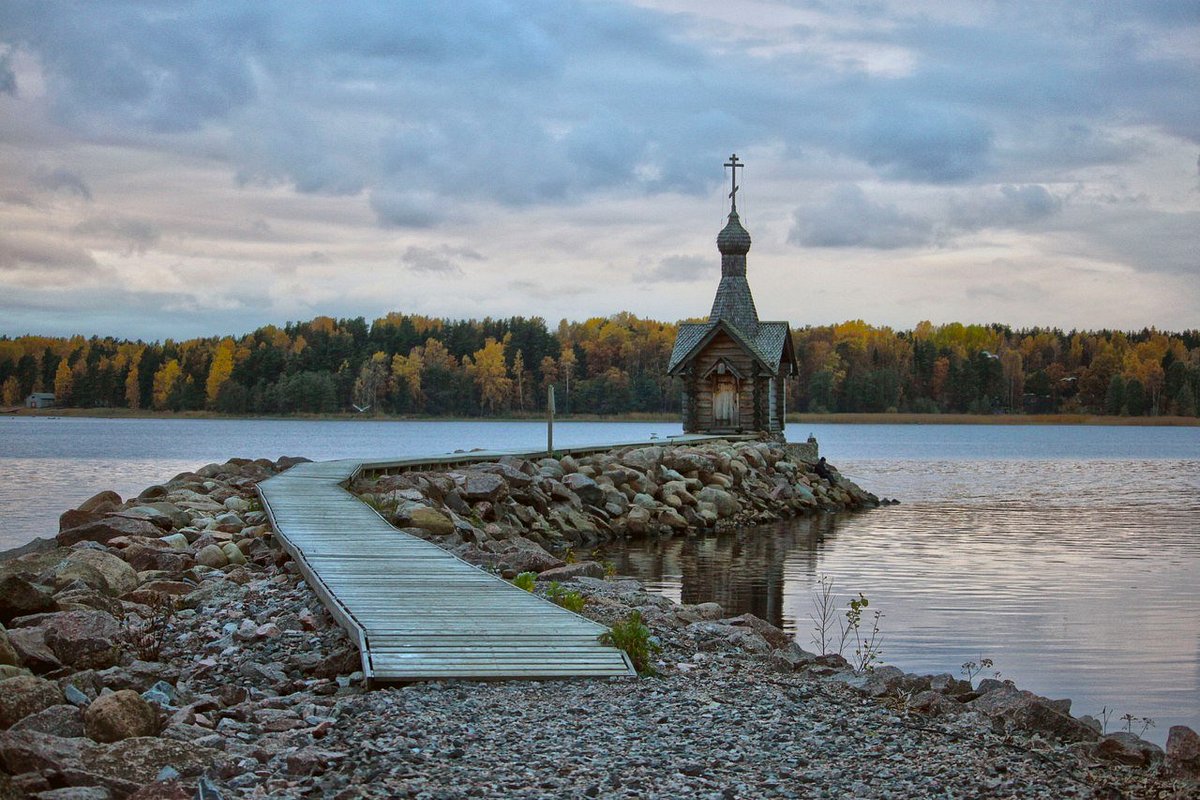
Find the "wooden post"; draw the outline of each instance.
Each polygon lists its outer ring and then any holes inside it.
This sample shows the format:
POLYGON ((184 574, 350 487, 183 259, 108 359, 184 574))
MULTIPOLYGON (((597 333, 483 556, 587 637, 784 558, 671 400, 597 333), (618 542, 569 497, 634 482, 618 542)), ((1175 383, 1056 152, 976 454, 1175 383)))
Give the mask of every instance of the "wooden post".
POLYGON ((547 453, 549 458, 554 456, 553 433, 555 410, 555 389, 552 384, 548 386, 547 407, 547 453))

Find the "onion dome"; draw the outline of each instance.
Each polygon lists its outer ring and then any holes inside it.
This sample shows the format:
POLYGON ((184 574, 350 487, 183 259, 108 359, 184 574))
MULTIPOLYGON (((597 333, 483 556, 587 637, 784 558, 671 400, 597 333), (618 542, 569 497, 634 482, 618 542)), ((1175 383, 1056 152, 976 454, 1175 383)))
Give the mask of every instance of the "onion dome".
POLYGON ((717 245, 721 255, 746 255, 751 245, 751 236, 740 223, 740 219, 736 211, 732 211, 729 216, 727 225, 722 229, 717 238, 717 245))

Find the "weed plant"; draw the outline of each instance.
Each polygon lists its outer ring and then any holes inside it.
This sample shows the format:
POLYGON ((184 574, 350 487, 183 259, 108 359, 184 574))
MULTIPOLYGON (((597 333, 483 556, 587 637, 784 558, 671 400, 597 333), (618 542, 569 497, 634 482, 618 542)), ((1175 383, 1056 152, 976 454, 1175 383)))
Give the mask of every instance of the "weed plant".
POLYGON ((563 587, 557 582, 551 582, 547 590, 547 597, 556 604, 572 612, 579 613, 583 610, 586 600, 580 593, 568 590, 563 587))
POLYGON ((652 638, 650 629, 646 626, 639 611, 634 610, 623 620, 612 625, 610 630, 600 636, 601 643, 616 647, 626 653, 638 674, 644 676, 652 676, 658 674, 651 662, 653 656, 661 651, 661 646, 652 638))

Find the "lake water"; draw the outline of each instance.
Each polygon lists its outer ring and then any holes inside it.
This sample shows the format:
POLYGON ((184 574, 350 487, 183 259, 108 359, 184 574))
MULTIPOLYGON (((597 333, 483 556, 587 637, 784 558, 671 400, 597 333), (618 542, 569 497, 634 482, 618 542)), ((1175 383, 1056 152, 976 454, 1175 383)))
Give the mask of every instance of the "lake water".
MULTIPOLYGON (((1072 697, 1077 715, 1115 708, 1109 730, 1121 728, 1123 713, 1156 720, 1147 737, 1162 744, 1171 724, 1200 724, 1200 428, 1041 426, 953 426, 817 425, 791 428, 793 439, 815 433, 829 459, 866 488, 903 504, 860 514, 805 519, 716 537, 635 542, 609 549, 621 571, 644 578, 654 590, 690 603, 716 599, 733 612, 751 611, 784 627, 810 650, 812 591, 821 575, 830 576, 842 597, 867 594, 871 610, 883 610, 884 660, 908 670, 958 673, 960 663, 985 657, 1021 686, 1054 697, 1072 697)), ((57 514, 105 488, 127 496, 182 471, 230 458, 299 455, 316 459, 416 455, 474 448, 539 448, 546 439, 540 423, 229 420, 111 420, 21 417, 0 419, 0 550, 57 531, 57 514)), ((569 423, 556 426, 556 444, 610 442, 677 434, 680 426, 666 423, 569 423)))

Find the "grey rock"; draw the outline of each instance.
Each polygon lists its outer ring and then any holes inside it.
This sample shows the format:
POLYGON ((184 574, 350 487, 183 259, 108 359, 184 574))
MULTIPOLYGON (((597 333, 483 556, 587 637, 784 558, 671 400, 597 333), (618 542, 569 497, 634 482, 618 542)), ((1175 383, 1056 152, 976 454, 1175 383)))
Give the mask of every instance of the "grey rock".
POLYGON ((580 473, 572 473, 564 476, 561 483, 579 497, 584 503, 598 506, 604 503, 604 492, 594 479, 580 473))
POLYGON ((1177 725, 1169 729, 1165 752, 1166 766, 1168 773, 1183 779, 1195 781, 1200 780, 1200 735, 1187 726, 1177 725))
POLYGON ((25 717, 12 726, 9 730, 18 731, 32 731, 67 738, 84 737, 84 726, 80 709, 71 704, 59 704, 50 706, 25 717))
POLYGON ((0 728, 8 728, 29 715, 63 703, 63 695, 57 684, 44 679, 32 676, 18 676, 0 681, 0 728))

